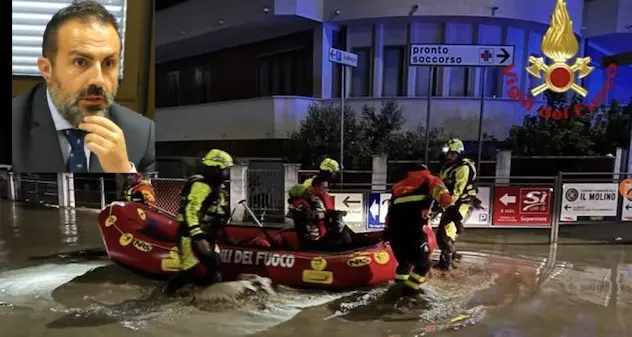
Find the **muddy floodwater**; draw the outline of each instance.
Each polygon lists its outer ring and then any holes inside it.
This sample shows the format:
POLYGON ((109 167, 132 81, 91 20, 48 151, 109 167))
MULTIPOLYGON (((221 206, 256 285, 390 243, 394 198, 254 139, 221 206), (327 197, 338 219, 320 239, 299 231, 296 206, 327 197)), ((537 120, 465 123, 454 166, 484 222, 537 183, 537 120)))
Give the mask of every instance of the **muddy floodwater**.
POLYGON ((403 304, 391 299, 394 289, 387 286, 343 292, 306 291, 282 287, 255 275, 244 275, 237 281, 218 284, 205 289, 189 288, 177 299, 164 298, 156 291, 162 281, 144 278, 112 263, 99 254, 65 255, 59 252, 100 249, 102 243, 96 223, 97 210, 63 210, 16 204, 2 201, 0 208, 0 336, 62 336, 66 337, 101 336, 274 336, 327 337, 359 335, 366 337, 432 336, 563 337, 632 337, 632 245, 620 244, 632 238, 632 228, 615 228, 617 235, 603 227, 568 232, 558 246, 549 246, 547 229, 497 232, 467 230, 458 246, 465 255, 457 270, 448 274, 433 271, 423 303, 403 304))

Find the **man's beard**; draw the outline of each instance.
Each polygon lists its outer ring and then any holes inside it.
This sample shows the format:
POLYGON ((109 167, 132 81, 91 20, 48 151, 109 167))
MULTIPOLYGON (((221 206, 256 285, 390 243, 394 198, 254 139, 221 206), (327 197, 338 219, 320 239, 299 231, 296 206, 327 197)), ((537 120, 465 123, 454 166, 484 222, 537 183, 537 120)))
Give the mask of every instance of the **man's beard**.
POLYGON ((74 128, 78 128, 79 124, 83 122, 84 117, 89 116, 97 116, 106 117, 109 109, 113 102, 116 95, 117 87, 115 87, 113 93, 109 93, 105 88, 92 85, 72 95, 66 94, 63 90, 61 84, 54 74, 47 84, 53 103, 62 117, 64 117, 74 128), (80 100, 90 96, 100 96, 104 97, 104 105, 89 105, 85 107, 80 107, 80 100))

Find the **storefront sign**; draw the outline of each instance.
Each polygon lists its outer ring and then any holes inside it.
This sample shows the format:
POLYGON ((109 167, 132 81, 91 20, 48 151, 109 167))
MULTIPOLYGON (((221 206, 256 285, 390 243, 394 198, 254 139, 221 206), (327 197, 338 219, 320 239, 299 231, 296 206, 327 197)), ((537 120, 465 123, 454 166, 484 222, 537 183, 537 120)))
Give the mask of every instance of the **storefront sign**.
POLYGON ((617 216, 617 207, 619 196, 619 186, 615 183, 583 183, 579 184, 563 184, 563 194, 560 221, 577 221, 577 217, 584 216, 582 217, 617 216))
POLYGON ((552 188, 548 187, 514 186, 496 186, 494 192, 494 200, 493 225, 506 226, 546 226, 551 224, 552 204, 552 188))

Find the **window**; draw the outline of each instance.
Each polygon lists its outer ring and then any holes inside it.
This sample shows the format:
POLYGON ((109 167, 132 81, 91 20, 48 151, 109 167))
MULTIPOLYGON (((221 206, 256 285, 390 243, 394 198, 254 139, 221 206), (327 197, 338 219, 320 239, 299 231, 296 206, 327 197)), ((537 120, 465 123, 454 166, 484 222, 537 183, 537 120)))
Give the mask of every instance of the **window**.
POLYGON ((430 74, 429 69, 432 69, 432 74, 433 78, 431 92, 431 96, 439 96, 440 91, 441 87, 440 86, 441 81, 440 74, 441 76, 440 67, 418 67, 424 70, 423 72, 418 70, 416 75, 415 96, 420 97, 428 97, 428 92, 429 78, 430 74))
MULTIPOLYGON (((435 96, 440 96, 442 92, 443 68, 441 67, 415 67, 415 96, 420 97, 428 97, 430 69, 432 69, 433 82, 432 82, 430 95, 435 96)), ((418 23, 411 28, 415 30, 413 36, 415 37, 411 42, 413 43, 430 44, 440 44, 444 42, 445 25, 433 23, 418 23)))
MULTIPOLYGON (((448 74, 449 78, 449 96, 474 96, 474 86, 475 76, 472 75, 475 73, 475 68, 467 67, 445 67, 449 70, 448 74)), ((451 44, 472 44, 474 39, 474 30, 472 24, 456 23, 449 23, 446 28, 446 43, 451 44)))
MULTIPOLYGON (((481 78, 485 75, 482 89, 484 97, 498 97, 501 95, 502 87, 502 67, 489 67, 487 68, 480 68, 480 74, 481 78)), ((478 45, 500 45, 502 41, 502 30, 500 26, 484 24, 480 24, 478 27, 478 45)), ((481 92, 479 91, 475 96, 480 96, 481 92)))
POLYGON ((211 72, 209 66, 204 66, 202 67, 196 67, 194 71, 194 86, 197 93, 196 97, 197 103, 206 103, 211 101, 211 72))
POLYGON ((404 82, 404 58, 405 48, 402 46, 390 46, 384 48, 383 77, 383 89, 382 96, 389 97, 404 96, 404 89, 406 86, 404 82))
MULTIPOLYGON (((332 63, 332 98, 339 98, 341 95, 341 85, 342 67, 340 64, 332 63)), ((340 31, 332 30, 332 47, 338 49, 342 50, 346 50, 346 27, 341 27, 340 31)))
POLYGON ((310 96, 312 91, 312 85, 309 79, 309 73, 313 67, 307 63, 312 59, 307 55, 308 51, 304 49, 298 49, 259 57, 258 64, 258 92, 259 96, 283 95, 291 95, 310 96))
POLYGON ((168 106, 175 106, 180 104, 180 71, 173 71, 168 73, 167 74, 167 82, 168 86, 167 95, 167 100, 168 106))
MULTIPOLYGON (((60 9, 72 4, 73 0, 58 1, 36 1, 33 0, 29 1, 12 1, 12 75, 23 76, 41 76, 37 66, 37 59, 42 53, 43 34, 47 24, 55 13, 60 9)), ((126 0, 98 0, 117 18, 124 46, 125 28, 125 16, 127 4, 126 0)), ((123 54, 122 52, 120 73, 121 79, 123 72, 123 54)))
MULTIPOLYGON (((513 66, 512 72, 516 74, 518 81, 514 84, 505 84, 505 89, 503 93, 503 97, 508 97, 507 92, 510 86, 515 86, 521 89, 525 88, 524 87, 523 82, 526 72, 524 69, 525 59, 525 32, 523 29, 508 27, 506 37, 506 44, 512 45, 511 44, 515 45, 514 68, 513 66)), ((507 82, 508 78, 503 78, 503 82, 507 82)))
MULTIPOLYGON (((541 53, 541 43, 543 36, 543 34, 536 32, 529 32, 528 49, 528 56, 540 57, 544 57, 541 53)), ((539 85, 543 83, 543 80, 530 75, 525 71, 528 80, 526 81, 527 85, 525 92, 530 93, 532 89, 539 85)), ((541 94, 537 96, 536 95, 536 99, 542 99, 545 97, 541 94)), ((530 65, 527 60, 525 67, 530 65)))
POLYGON ((351 78, 351 91, 349 96, 354 97, 366 97, 371 96, 370 92, 371 68, 372 63, 371 60, 371 48, 364 47, 362 48, 353 48, 351 52, 358 55, 358 62, 357 67, 351 69, 352 75, 351 78))

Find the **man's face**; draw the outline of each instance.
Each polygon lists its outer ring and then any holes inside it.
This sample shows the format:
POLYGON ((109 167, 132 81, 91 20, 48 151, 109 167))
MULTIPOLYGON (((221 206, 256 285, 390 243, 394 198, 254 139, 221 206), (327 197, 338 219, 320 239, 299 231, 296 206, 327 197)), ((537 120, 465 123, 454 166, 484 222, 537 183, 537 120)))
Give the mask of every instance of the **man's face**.
POLYGON ((458 153, 451 151, 450 151, 446 153, 446 161, 449 163, 454 163, 458 158, 458 153))
POLYGON ((117 93, 121 42, 116 29, 110 25, 103 25, 97 22, 84 22, 77 20, 72 20, 62 25, 58 31, 58 46, 57 51, 52 60, 44 58, 38 59, 38 65, 45 79, 53 101, 60 113, 69 123, 75 127, 79 125, 84 117, 90 115, 105 116, 117 93))

